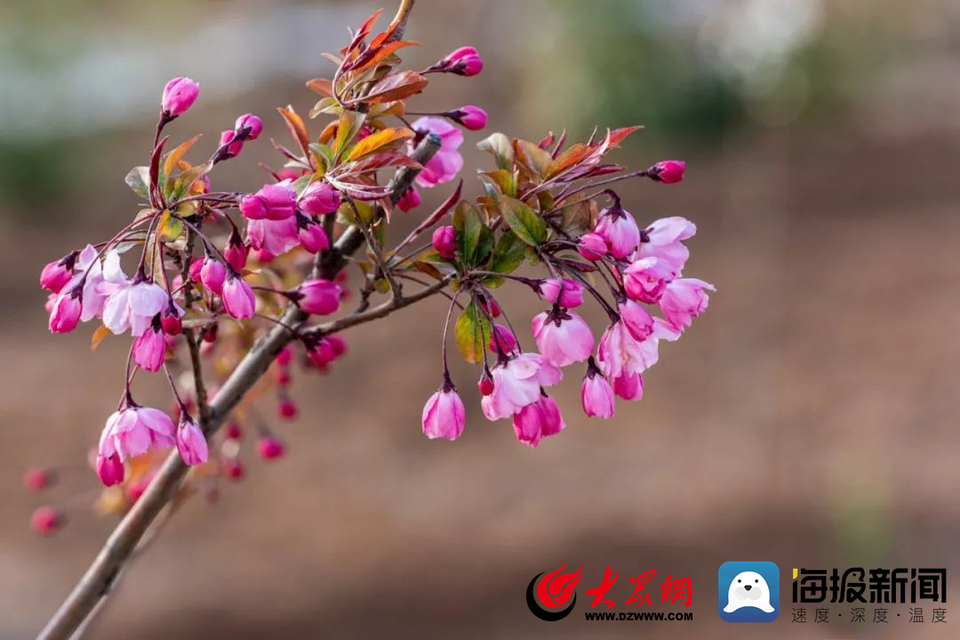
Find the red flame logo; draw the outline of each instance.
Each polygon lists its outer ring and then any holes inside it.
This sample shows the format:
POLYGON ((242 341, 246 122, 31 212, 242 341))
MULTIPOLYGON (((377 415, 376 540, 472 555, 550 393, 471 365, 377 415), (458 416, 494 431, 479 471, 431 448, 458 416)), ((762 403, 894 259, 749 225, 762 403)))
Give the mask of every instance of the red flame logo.
POLYGON ((582 578, 582 566, 575 572, 563 573, 566 563, 562 563, 559 569, 547 574, 538 574, 531 582, 527 591, 528 606, 535 615, 543 620, 552 621, 560 620, 571 612, 576 602, 575 588, 582 578), (536 602, 533 597, 536 583, 536 602))

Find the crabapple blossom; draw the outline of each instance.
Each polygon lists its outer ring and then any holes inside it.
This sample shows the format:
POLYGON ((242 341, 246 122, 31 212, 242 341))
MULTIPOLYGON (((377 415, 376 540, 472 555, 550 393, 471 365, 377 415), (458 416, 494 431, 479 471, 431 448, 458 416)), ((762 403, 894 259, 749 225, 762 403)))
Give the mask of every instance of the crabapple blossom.
POLYGON ((109 460, 115 453, 121 462, 143 454, 152 449, 171 447, 175 445, 174 436, 175 428, 171 419, 167 414, 155 408, 141 407, 128 400, 125 407, 110 416, 101 435, 98 456, 109 460))
POLYGON ((682 329, 690 326, 692 319, 705 311, 708 305, 709 297, 705 291, 715 291, 714 286, 701 280, 693 278, 682 278, 672 281, 667 285, 660 302, 660 307, 666 320, 676 329, 682 329))
POLYGON ((599 261, 608 253, 607 248, 607 243, 604 237, 597 233, 593 232, 586 232, 579 238, 578 251, 583 258, 592 261, 599 261))
POLYGON ((95 468, 98 477, 104 486, 110 487, 123 482, 125 477, 125 469, 118 453, 115 452, 108 456, 98 455, 96 459, 95 468))
POLYGON ((523 353, 498 364, 491 370, 494 386, 492 393, 482 398, 481 405, 485 415, 490 421, 510 417, 526 406, 537 401, 540 396, 540 388, 557 384, 563 376, 560 369, 546 360, 542 355, 535 353, 523 353))
POLYGON ((240 134, 245 134, 245 139, 250 140, 256 140, 259 136, 263 129, 263 123, 260 117, 253 114, 246 114, 239 117, 235 123, 235 130, 240 134))
POLYGON ((272 258, 286 253, 300 244, 300 239, 298 225, 295 217, 293 216, 282 220, 259 219, 250 221, 247 226, 247 232, 251 247, 258 252, 257 259, 261 262, 270 262, 272 258))
POLYGON ((473 76, 479 74, 483 68, 483 62, 476 49, 471 46, 464 46, 455 50, 446 56, 437 66, 443 71, 453 73, 464 76, 473 76))
POLYGON ((274 460, 283 456, 285 452, 285 448, 282 442, 271 436, 265 435, 258 440, 257 446, 260 456, 265 460, 274 460))
POLYGON ((654 318, 644 307, 628 298, 619 301, 618 310, 623 324, 633 338, 639 341, 643 341, 652 334, 654 326, 654 318))
POLYGON ((238 233, 235 230, 231 235, 228 243, 223 253, 225 259, 236 271, 240 271, 245 268, 248 256, 249 248, 243 241, 238 233))
POLYGON ((320 216, 336 212, 341 203, 341 198, 339 193, 328 183, 324 181, 318 181, 310 184, 304 191, 298 201, 299 208, 304 212, 316 216, 320 216))
POLYGON ((432 244, 434 248, 441 257, 448 260, 452 260, 455 256, 456 248, 456 240, 455 231, 453 226, 443 226, 436 229, 432 236, 432 244))
POLYGON ((499 324, 493 324, 491 328, 491 333, 488 347, 491 352, 496 353, 502 352, 506 354, 510 354, 517 349, 517 341, 512 331, 506 326, 499 324))
POLYGON ((634 217, 617 203, 601 212, 594 232, 603 238, 610 254, 615 258, 620 259, 626 258, 636 250, 640 242, 641 237, 639 228, 634 217))
POLYGON ((583 286, 574 280, 565 278, 561 280, 557 278, 550 278, 540 282, 538 286, 540 295, 544 301, 557 304, 559 296, 559 305, 566 308, 575 308, 583 305, 583 286))
POLYGON ((671 268, 675 277, 681 273, 689 256, 689 250, 681 243, 696 234, 696 226, 688 220, 682 217, 672 217, 656 220, 642 232, 641 243, 634 259, 653 257, 671 268))
POLYGON ((53 484, 54 478, 53 472, 43 468, 31 468, 24 475, 23 481, 25 488, 35 491, 39 491, 48 487, 53 484))
POLYGON ((535 448, 539 445, 542 438, 558 434, 565 426, 562 416, 554 399, 546 395, 541 395, 536 401, 525 406, 513 416, 513 424, 516 437, 521 442, 535 448))
POLYGON ((587 360, 594 349, 595 341, 589 326, 577 313, 567 310, 560 310, 559 312, 547 311, 535 316, 532 321, 532 331, 538 347, 545 360, 554 366, 563 367, 573 363, 587 360))
POLYGON ((673 184, 683 181, 686 163, 684 161, 670 160, 666 160, 657 163, 648 170, 649 177, 655 181, 667 184, 673 184))
POLYGON ((53 293, 59 293, 64 286, 73 279, 73 269, 79 255, 79 251, 73 251, 62 259, 48 263, 42 270, 40 280, 41 287, 53 293))
POLYGON ((606 419, 613 417, 615 412, 615 396, 613 388, 596 366, 591 357, 588 366, 588 370, 583 380, 581 391, 581 401, 584 412, 588 417, 598 417, 606 419))
POLYGON ((237 132, 234 130, 225 130, 221 132, 219 140, 220 146, 226 149, 226 153, 228 157, 233 157, 237 155, 242 151, 243 145, 243 140, 238 140, 237 132))
POLYGON ((208 458, 208 447, 206 439, 198 424, 193 420, 185 410, 181 410, 181 417, 176 432, 176 445, 180 456, 186 465, 194 466, 206 462, 208 458))
POLYGON ((422 411, 422 431, 429 439, 444 438, 450 440, 454 440, 462 434, 465 423, 465 408, 453 384, 446 380, 443 386, 428 399, 422 411))
POLYGON ((418 190, 414 187, 409 187, 404 193, 398 201, 397 206, 401 211, 408 212, 417 207, 421 204, 421 198, 418 190))
POLYGON ((638 401, 642 400, 644 387, 644 382, 642 374, 638 373, 629 373, 624 371, 617 377, 613 381, 613 387, 615 394, 623 400, 632 401, 638 401))
POLYGON ((222 262, 208 255, 204 260, 200 273, 200 282, 208 289, 216 295, 221 295, 226 275, 226 268, 222 262))
POLYGON ((417 175, 416 180, 417 185, 428 188, 453 180, 462 168, 464 159, 458 150, 464 140, 462 131, 441 118, 433 117, 421 117, 412 123, 412 128, 418 132, 435 134, 441 139, 441 149, 425 164, 422 171, 417 175))
POLYGON ((296 217, 298 230, 298 235, 300 242, 304 249, 311 253, 316 254, 329 246, 329 240, 323 228, 313 220, 303 215, 298 213, 296 217))
POLYGON ((38 534, 44 536, 50 535, 57 531, 64 524, 64 518, 63 513, 49 506, 41 506, 34 511, 31 517, 30 522, 32 529, 38 534))
POLYGON ((478 131, 483 129, 487 126, 488 117, 486 111, 479 107, 472 105, 466 105, 456 110, 444 114, 467 129, 473 131, 478 131))
POLYGON ((665 290, 670 273, 666 264, 654 257, 647 257, 635 261, 623 271, 623 283, 628 296, 632 299, 649 304, 657 303, 665 290))
POLYGON ((78 285, 67 291, 61 292, 56 298, 52 308, 49 323, 49 330, 54 333, 67 333, 73 331, 79 323, 82 309, 82 287, 78 285))
POLYGON ((166 349, 166 342, 164 336, 163 328, 160 319, 156 318, 150 327, 134 340, 133 349, 133 360, 138 366, 147 371, 155 372, 160 369, 164 361, 166 349))
POLYGON ((341 287, 332 281, 321 279, 315 279, 304 282, 296 291, 295 300, 302 310, 312 315, 328 315, 334 313, 338 310, 342 293, 341 287))
POLYGON ((241 320, 249 318, 255 314, 256 300, 253 291, 249 286, 235 271, 229 270, 222 291, 222 296, 224 308, 234 319, 241 320))
POLYGON ((253 194, 248 194, 242 197, 239 204, 240 213, 250 220, 258 220, 267 219, 276 221, 284 220, 293 216, 297 208, 297 193, 285 183, 264 185, 260 190, 253 194))
POLYGON ((184 113, 192 106, 199 94, 199 84, 187 77, 178 77, 169 81, 164 88, 161 101, 161 107, 165 114, 175 117, 184 113))

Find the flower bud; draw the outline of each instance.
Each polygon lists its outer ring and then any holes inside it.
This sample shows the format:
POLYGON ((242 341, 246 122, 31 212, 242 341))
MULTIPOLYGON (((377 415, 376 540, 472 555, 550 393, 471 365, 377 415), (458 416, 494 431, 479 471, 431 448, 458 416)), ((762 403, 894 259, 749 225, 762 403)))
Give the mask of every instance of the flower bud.
POLYGON ((342 290, 336 283, 323 279, 307 280, 296 290, 295 301, 304 312, 316 315, 328 315, 338 311, 342 290))
POLYGON ((288 397, 282 397, 278 404, 278 413, 280 417, 290 420, 296 418, 298 411, 296 404, 288 397))
POLYGON ((517 346, 516 338, 510 329, 500 324, 494 324, 492 329, 488 347, 491 352, 496 353, 502 352, 508 354, 516 350, 517 346))
POLYGON ((483 68, 483 61, 474 47, 469 46, 465 46, 457 49, 448 55, 442 62, 446 64, 444 70, 449 72, 468 77, 479 74, 483 68))
POLYGON ((256 140, 262 131, 263 127, 263 122, 258 116, 251 114, 246 114, 241 116, 236 120, 235 127, 237 134, 247 140, 256 140), (246 132, 244 136, 245 129, 246 132))
POLYGON ((673 184, 683 181, 685 170, 685 161, 669 160, 656 163, 648 171, 648 175, 652 180, 666 184, 673 184))
POLYGON ((240 440, 242 437, 242 428, 240 424, 236 421, 230 421, 226 426, 224 430, 224 434, 227 439, 236 440, 240 440))
POLYGON ((280 441, 270 436, 264 436, 259 439, 257 446, 259 454, 264 460, 274 460, 282 457, 285 452, 285 447, 280 441))
POLYGON ((249 248, 242 240, 238 233, 232 233, 229 241, 224 251, 224 257, 229 264, 238 272, 245 268, 247 260, 249 248))
POLYGON ((256 301, 253 291, 247 283, 237 274, 231 270, 227 275, 222 291, 223 304, 226 311, 234 318, 240 320, 252 317, 255 313, 256 301))
POLYGON ((192 105, 198 96, 199 90, 199 85, 194 81, 185 77, 178 77, 171 80, 165 85, 162 96, 161 105, 162 110, 170 116, 178 116, 187 111, 192 105))
POLYGON ((244 468, 238 459, 234 458, 229 458, 224 460, 223 467, 224 472, 229 479, 233 481, 240 481, 244 475, 244 468))
POLYGON ((335 334, 326 336, 324 339, 332 346, 335 358, 340 358, 347 352, 347 344, 343 338, 335 334))
POLYGON ((65 520, 61 512, 49 506, 43 506, 36 509, 31 516, 30 523, 33 530, 39 535, 47 536, 53 533, 63 525, 65 520))
POLYGON ((466 105, 455 111, 449 112, 449 116, 467 129, 473 131, 479 131, 486 127, 488 119, 487 113, 482 108, 471 105, 466 105))
POLYGON ((204 258, 198 257, 191 261, 188 272, 190 279, 196 282, 201 282, 201 271, 204 264, 204 258))
POLYGON ((329 240, 323 228, 313 220, 301 214, 297 214, 298 230, 298 235, 300 242, 304 249, 310 253, 315 254, 329 246, 329 240))
POLYGON ((293 356, 293 352, 290 346, 286 346, 279 352, 275 358, 276 363, 281 366, 288 366, 292 361, 293 356))
POLYGON ((79 253, 75 250, 60 260, 51 262, 46 265, 41 272, 40 283, 42 288, 53 293, 59 293, 64 286, 72 279, 74 266, 79 253))
POLYGON ((581 391, 581 399, 584 412, 588 417, 599 417, 605 419, 613 417, 615 410, 615 397, 613 388, 596 367, 591 357, 587 375, 583 379, 581 391))
POLYGON ((226 268, 222 262, 208 255, 204 260, 200 272, 200 281, 205 287, 218 296, 222 294, 224 282, 226 277, 226 268))
POLYGON ((488 396, 492 394, 494 390, 495 386, 493 379, 488 375, 485 372, 483 376, 478 382, 478 390, 482 396, 488 396))
POLYGON ((454 386, 447 380, 443 386, 428 399, 422 411, 422 431, 429 439, 444 438, 450 440, 455 440, 462 434, 465 424, 465 408, 454 386))
POLYGON ((339 192, 328 183, 324 181, 319 181, 311 184, 305 189, 298 202, 299 208, 304 212, 316 216, 320 216, 336 212, 340 206, 341 200, 339 192))
POLYGON ((596 233, 592 232, 587 232, 581 236, 578 246, 578 251, 583 258, 592 261, 597 261, 607 254, 607 247, 606 242, 603 237, 596 233))
POLYGON ((150 327, 135 339, 132 350, 134 362, 145 371, 155 372, 160 369, 165 359, 166 347, 162 325, 159 317, 155 317, 150 327))
POLYGON ((254 194, 247 194, 242 197, 239 202, 239 208, 242 215, 250 220, 260 220, 267 218, 267 204, 265 200, 258 195, 254 194))
POLYGON ((71 290, 60 292, 53 305, 49 322, 49 330, 54 333, 68 333, 75 329, 79 321, 82 308, 81 300, 82 294, 82 285, 78 285, 71 290))
POLYGON ((397 203, 398 208, 402 211, 407 212, 415 208, 421 204, 421 197, 418 190, 414 187, 411 187, 406 190, 397 203))
POLYGON ((435 230, 432 236, 432 244, 434 248, 442 258, 450 260, 454 258, 456 250, 456 236, 454 226, 442 226, 435 230))
POLYGON ((124 482, 125 472, 124 466, 117 453, 108 456, 98 455, 96 462, 96 473, 103 484, 108 487, 124 482))
POLYGON ((559 297, 559 305, 566 308, 575 308, 583 305, 583 289, 582 285, 571 279, 565 278, 561 280, 557 278, 552 278, 541 281, 539 285, 540 294, 543 300, 556 304, 559 297))
POLYGON ((233 157, 239 154, 243 147, 243 140, 238 140, 236 131, 232 130, 223 130, 220 136, 219 143, 221 147, 226 147, 227 157, 233 157))
POLYGON ((41 468, 32 468, 26 472, 23 479, 24 487, 31 490, 38 491, 46 488, 52 485, 54 480, 54 474, 49 470, 41 468))
POLYGON ((176 434, 176 443, 179 454, 185 464, 192 466, 204 463, 208 458, 208 447, 205 436, 197 423, 184 411, 181 415, 176 434))
POLYGON ((174 336, 179 335, 182 331, 181 311, 176 307, 171 298, 170 305, 161 313, 161 325, 164 333, 170 336, 174 336))

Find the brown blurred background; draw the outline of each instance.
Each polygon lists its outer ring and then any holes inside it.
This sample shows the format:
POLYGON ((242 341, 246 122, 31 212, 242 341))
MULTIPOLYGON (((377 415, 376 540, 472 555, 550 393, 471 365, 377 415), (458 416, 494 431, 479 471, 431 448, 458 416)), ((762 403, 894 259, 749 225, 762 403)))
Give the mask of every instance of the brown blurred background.
MULTIPOLYGON (((688 178, 674 188, 645 183, 624 187, 625 204, 642 221, 682 214, 698 224, 687 274, 717 284, 709 310, 647 375, 647 397, 639 404, 621 404, 613 421, 586 420, 579 410, 579 375, 571 369, 558 394, 568 430, 533 451, 516 443, 509 424, 485 421, 474 390, 475 371, 458 364, 453 371, 468 404, 468 429, 457 443, 427 441, 418 428, 422 403, 437 385, 443 304, 435 300, 349 334, 351 353, 327 378, 301 374, 293 390, 303 417, 275 428, 290 450, 285 460, 266 465, 246 450, 247 479, 224 487, 219 503, 191 500, 129 571, 90 632, 96 638, 501 637, 953 637, 959 624, 948 601, 947 625, 907 624, 907 604, 890 625, 849 626, 848 607, 830 625, 790 624, 791 567, 960 567, 956 413, 960 356, 957 242, 960 238, 960 5, 949 0, 744 0, 420 1, 407 34, 425 44, 406 57, 418 69, 463 43, 478 46, 487 66, 477 79, 435 78, 433 92, 414 104, 423 111, 478 103, 492 115, 489 130, 534 140, 566 126, 576 140, 600 126, 647 125, 613 159, 640 168, 666 156, 688 159, 688 178), (632 591, 626 577, 651 569, 694 579, 693 623, 585 623, 581 616, 608 563, 621 572, 612 598, 623 603, 632 591), (726 625, 716 616, 716 568, 726 560, 772 560, 781 567, 782 612, 776 625, 726 625), (577 612, 560 623, 543 623, 528 612, 523 593, 531 577, 563 563, 585 568, 577 612)), ((160 88, 173 75, 190 75, 203 86, 197 108, 170 129, 182 139, 202 130, 210 140, 247 110, 264 115, 269 136, 286 136, 273 107, 289 103, 305 113, 314 102, 301 81, 332 72, 319 53, 338 49, 352 26, 383 3, 5 1, 0 8, 0 222, 5 240, 0 258, 2 375, 0 413, 0 639, 32 638, 84 570, 116 521, 91 509, 100 489, 84 461, 118 395, 125 345, 113 338, 91 355, 88 325, 70 336, 50 336, 36 277, 44 263, 125 224, 137 203, 122 182, 127 169, 146 159, 160 88), (54 538, 39 539, 28 530, 29 513, 43 502, 65 509, 71 523, 54 538), (31 465, 54 465, 61 481, 45 495, 23 491, 20 476, 31 465)), ((247 189, 258 177, 255 160, 275 161, 265 137, 217 174, 220 189, 247 189)), ((525 290, 506 295, 512 317, 529 318, 540 306, 525 290)), ((467 173, 490 162, 472 148, 481 134, 466 136, 467 173)), ((160 382, 139 380, 138 395, 159 402, 166 396, 160 382)))

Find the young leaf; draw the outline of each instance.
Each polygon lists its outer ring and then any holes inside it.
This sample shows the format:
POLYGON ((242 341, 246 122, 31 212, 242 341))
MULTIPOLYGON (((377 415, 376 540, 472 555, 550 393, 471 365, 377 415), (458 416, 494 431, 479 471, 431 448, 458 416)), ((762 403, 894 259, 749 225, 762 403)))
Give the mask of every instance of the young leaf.
POLYGON ((479 213, 468 201, 462 200, 457 206, 453 216, 453 222, 457 243, 457 251, 462 262, 468 266, 473 266, 475 257, 480 240, 480 236, 484 225, 479 213))
POLYGON ((300 116, 295 113, 291 105, 286 108, 276 108, 284 119, 291 134, 298 143, 304 154, 309 154, 309 148, 310 140, 304 123, 300 116))
POLYGON ((338 156, 342 154, 346 147, 352 140, 363 124, 366 115, 356 111, 346 110, 341 115, 337 127, 336 139, 334 148, 338 156))
POLYGON ((385 102, 404 99, 421 92, 428 83, 428 80, 416 72, 406 70, 399 73, 388 75, 376 84, 363 99, 364 102, 385 102))
POLYGON ((149 168, 145 166, 137 166, 129 171, 125 178, 125 183, 139 196, 145 198, 149 197, 149 168))
POLYGON ((546 240, 547 234, 546 224, 542 218, 528 206, 520 200, 504 196, 501 201, 502 215, 508 226, 518 237, 530 246, 538 246, 546 240))
POLYGON ((412 130, 405 128, 390 128, 381 130, 366 137, 358 142, 353 148, 347 158, 348 161, 356 160, 364 156, 381 150, 387 147, 393 147, 399 142, 413 137, 415 134, 412 130))
POLYGON ((455 338, 457 346, 464 358, 469 362, 475 364, 482 362, 484 354, 490 334, 490 325, 489 320, 486 316, 478 307, 476 303, 472 301, 460 316, 455 327, 455 338))
POLYGON ((516 234, 510 231, 506 231, 501 236, 497 242, 490 259, 489 270, 495 272, 508 274, 512 272, 521 265, 525 257, 526 245, 520 240, 516 234))
POLYGON ((201 134, 197 135, 181 144, 169 153, 166 158, 163 165, 163 175, 169 179, 181 159, 200 138, 201 134))
POLYGON ((504 170, 511 171, 513 166, 514 158, 514 152, 510 141, 508 137, 501 133, 494 133, 477 144, 478 149, 493 154, 499 169, 504 170))

